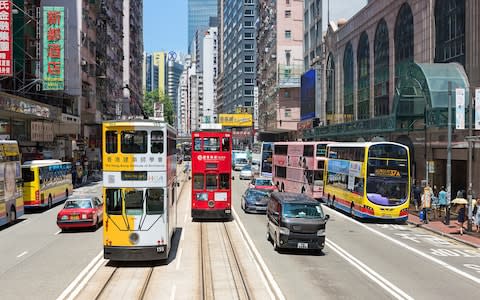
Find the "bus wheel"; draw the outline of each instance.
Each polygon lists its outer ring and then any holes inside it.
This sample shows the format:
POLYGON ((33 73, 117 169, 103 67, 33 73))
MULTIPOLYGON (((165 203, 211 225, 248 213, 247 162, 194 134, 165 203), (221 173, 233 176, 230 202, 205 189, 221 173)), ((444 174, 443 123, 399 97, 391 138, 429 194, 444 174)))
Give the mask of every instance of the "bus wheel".
POLYGON ((49 195, 48 200, 48 208, 52 208, 52 203, 53 205, 52 201, 52 197, 53 196, 49 195))
POLYGON ((16 220, 16 211, 14 207, 12 206, 10 210, 9 219, 9 224, 13 224, 16 220))

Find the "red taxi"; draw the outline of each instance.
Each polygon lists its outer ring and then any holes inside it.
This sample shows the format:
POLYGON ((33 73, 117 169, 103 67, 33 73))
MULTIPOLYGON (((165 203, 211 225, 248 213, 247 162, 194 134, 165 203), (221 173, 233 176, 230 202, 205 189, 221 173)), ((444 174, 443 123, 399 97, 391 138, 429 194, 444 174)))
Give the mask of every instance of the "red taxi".
POLYGON ((75 198, 66 200, 64 207, 57 215, 57 224, 62 230, 62 231, 75 228, 98 228, 103 220, 103 203, 96 197, 86 197, 84 198, 75 198))
POLYGON ((277 191, 277 187, 275 186, 270 178, 256 177, 258 178, 253 178, 250 183, 249 186, 251 188, 261 189, 273 191, 277 191))

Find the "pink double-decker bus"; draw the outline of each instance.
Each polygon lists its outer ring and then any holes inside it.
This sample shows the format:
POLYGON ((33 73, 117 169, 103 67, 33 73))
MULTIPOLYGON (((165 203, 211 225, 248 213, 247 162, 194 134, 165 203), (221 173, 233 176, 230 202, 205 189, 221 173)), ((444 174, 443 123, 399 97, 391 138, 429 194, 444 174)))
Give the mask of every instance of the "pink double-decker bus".
POLYGON ((324 165, 326 158, 326 147, 329 142, 322 142, 315 141, 311 142, 275 142, 273 152, 273 174, 272 178, 274 183, 280 191, 299 193, 304 193, 314 198, 319 199, 323 196, 323 179, 324 165))

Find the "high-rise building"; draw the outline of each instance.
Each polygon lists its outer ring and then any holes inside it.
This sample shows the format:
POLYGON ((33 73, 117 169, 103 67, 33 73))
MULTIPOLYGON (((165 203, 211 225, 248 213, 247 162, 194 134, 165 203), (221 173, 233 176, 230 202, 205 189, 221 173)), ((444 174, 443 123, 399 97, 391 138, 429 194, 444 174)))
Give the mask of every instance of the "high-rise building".
POLYGON ((146 54, 145 57, 145 91, 147 92, 151 92, 155 90, 158 90, 159 78, 159 66, 154 64, 154 59, 152 54, 146 54))
POLYGON ((158 67, 158 81, 156 85, 156 89, 158 89, 159 93, 162 94, 166 93, 167 89, 167 53, 164 51, 157 51, 152 53, 153 59, 153 64, 158 67))
POLYGON ((200 113, 201 123, 210 123, 215 121, 216 115, 215 105, 216 101, 216 92, 217 64, 217 43, 218 39, 217 34, 217 27, 211 27, 204 31, 202 30, 198 30, 199 40, 199 60, 197 66, 197 72, 201 75, 203 86, 201 98, 203 99, 200 113))
POLYGON ((259 25, 257 39, 257 79, 258 89, 260 133, 277 134, 266 138, 288 138, 287 133, 296 131, 300 115, 300 78, 303 68, 303 1, 287 1, 259 0, 259 25))
MULTIPOLYGON (((178 90, 180 78, 183 71, 183 65, 179 61, 173 60, 173 58, 167 62, 167 92, 166 90, 168 96, 172 102, 174 108, 174 112, 178 112, 178 100, 177 102, 178 94, 178 90)), ((179 115, 175 115, 175 119, 177 119, 179 115)))
POLYGON ((217 0, 188 0, 188 49, 190 54, 192 49, 191 44, 195 36, 196 31, 201 27, 205 28, 210 25, 210 17, 217 17, 217 0))
POLYGON ((222 101, 219 105, 221 112, 230 113, 235 112, 235 107, 253 107, 254 97, 254 89, 256 82, 256 32, 255 28, 256 12, 257 11, 255 1, 246 1, 224 0, 223 7, 223 52, 221 56, 223 60, 220 64, 223 66, 222 87, 222 101))

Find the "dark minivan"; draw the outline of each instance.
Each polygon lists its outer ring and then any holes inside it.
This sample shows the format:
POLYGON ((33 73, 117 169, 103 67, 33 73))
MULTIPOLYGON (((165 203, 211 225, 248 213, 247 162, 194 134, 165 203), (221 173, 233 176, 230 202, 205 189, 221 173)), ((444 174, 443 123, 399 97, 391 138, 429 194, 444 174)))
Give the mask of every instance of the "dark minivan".
POLYGON ((323 250, 325 243, 325 231, 326 223, 330 215, 325 215, 321 206, 320 202, 304 194, 278 192, 274 192, 270 194, 267 206, 267 240, 273 241, 274 249, 285 248, 304 249, 323 250))

